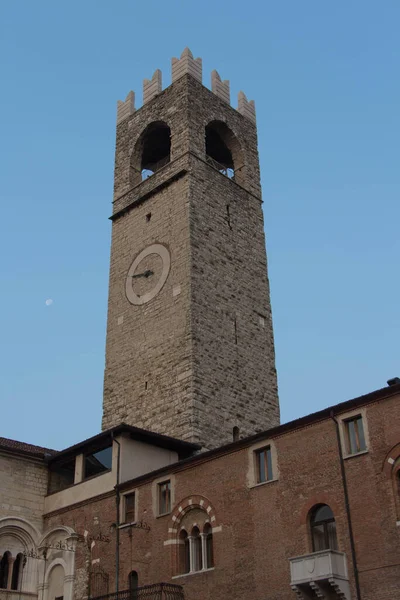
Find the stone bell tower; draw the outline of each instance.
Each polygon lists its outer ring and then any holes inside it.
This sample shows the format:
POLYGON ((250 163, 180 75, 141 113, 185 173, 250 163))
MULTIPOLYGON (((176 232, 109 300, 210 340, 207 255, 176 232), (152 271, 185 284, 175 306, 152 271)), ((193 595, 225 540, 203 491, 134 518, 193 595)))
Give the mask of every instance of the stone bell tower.
POLYGON ((254 103, 240 91, 238 109, 230 107, 229 82, 221 79, 216 71, 212 72, 211 91, 202 85, 202 64, 187 48, 178 59, 172 59, 172 85, 162 91, 160 70, 143 83, 143 106, 136 110, 133 91, 124 102, 118 102, 113 215, 103 413, 103 428, 109 428, 122 422, 201 444, 208 449, 279 424, 279 409, 263 221, 254 103))

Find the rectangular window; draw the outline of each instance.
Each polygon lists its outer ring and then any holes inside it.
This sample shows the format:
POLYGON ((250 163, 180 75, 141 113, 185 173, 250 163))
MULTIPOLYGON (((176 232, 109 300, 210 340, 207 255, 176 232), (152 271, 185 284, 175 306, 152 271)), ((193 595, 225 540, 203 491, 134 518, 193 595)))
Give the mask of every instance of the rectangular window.
POLYGON ((256 483, 262 483, 273 479, 272 460, 271 450, 270 446, 266 447, 255 451, 256 473, 256 483))
POLYGON ((124 497, 125 506, 124 515, 124 522, 127 523, 131 523, 135 522, 135 492, 127 494, 124 497))
POLYGON ((366 445, 363 424, 362 417, 363 416, 359 415, 355 417, 346 421, 345 422, 346 438, 347 454, 355 454, 362 451, 366 451, 366 445))
POLYGON ((84 479, 97 475, 107 471, 111 470, 112 464, 112 446, 107 447, 89 454, 85 455, 84 460, 84 479))
POLYGON ((159 513, 160 515, 168 513, 171 511, 171 484, 170 480, 158 484, 158 499, 159 513))

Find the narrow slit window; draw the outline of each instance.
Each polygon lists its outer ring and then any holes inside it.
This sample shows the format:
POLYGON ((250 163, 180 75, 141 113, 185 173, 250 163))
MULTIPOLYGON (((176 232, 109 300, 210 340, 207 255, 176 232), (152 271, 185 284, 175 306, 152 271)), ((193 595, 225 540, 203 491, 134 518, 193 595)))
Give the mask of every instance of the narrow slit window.
POLYGON ((124 495, 125 507, 124 522, 127 523, 131 523, 135 522, 135 492, 128 494, 124 495))
POLYGON ((158 484, 159 513, 160 515, 168 513, 171 511, 171 484, 170 480, 168 480, 158 484))

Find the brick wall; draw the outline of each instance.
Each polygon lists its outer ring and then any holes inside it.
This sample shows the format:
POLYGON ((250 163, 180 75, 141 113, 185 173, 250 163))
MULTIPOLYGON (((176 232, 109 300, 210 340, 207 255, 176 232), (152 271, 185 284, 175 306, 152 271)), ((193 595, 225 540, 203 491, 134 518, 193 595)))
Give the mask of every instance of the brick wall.
MULTIPOLYGON (((251 596, 254 600, 287 600, 295 598, 290 588, 289 558, 312 552, 308 520, 309 511, 315 504, 326 503, 332 508, 336 521, 339 550, 346 553, 352 594, 355 599, 354 576, 335 425, 332 419, 325 418, 287 430, 277 430, 271 439, 276 449, 278 480, 250 488, 248 476, 253 445, 242 442, 231 447, 226 452, 200 457, 174 468, 175 504, 173 514, 157 517, 154 513, 154 485, 152 477, 127 484, 138 492, 138 520, 142 519, 150 525, 151 531, 127 528, 120 531, 120 589, 126 588, 129 571, 137 570, 140 585, 169 580, 184 585, 186 600, 241 599, 251 596), (176 550, 174 529, 179 529, 173 516, 181 514, 179 509, 201 497, 215 519, 212 524, 217 530, 214 535, 215 570, 171 579, 176 573, 176 550)), ((391 450, 398 444, 400 429, 399 395, 366 405, 365 412, 369 434, 369 451, 345 460, 345 464, 359 573, 363 600, 388 600, 400 595, 400 529, 396 524, 395 491, 384 467, 391 450)), ((92 560, 100 559, 100 563, 110 574, 110 589, 114 586, 115 576, 115 498, 110 497, 46 517, 52 527, 61 520, 66 524, 95 533, 101 529, 110 533, 110 542, 96 544, 92 560)), ((77 552, 78 569, 84 569, 84 554, 77 552)), ((167 470, 157 478, 169 476, 167 470)))

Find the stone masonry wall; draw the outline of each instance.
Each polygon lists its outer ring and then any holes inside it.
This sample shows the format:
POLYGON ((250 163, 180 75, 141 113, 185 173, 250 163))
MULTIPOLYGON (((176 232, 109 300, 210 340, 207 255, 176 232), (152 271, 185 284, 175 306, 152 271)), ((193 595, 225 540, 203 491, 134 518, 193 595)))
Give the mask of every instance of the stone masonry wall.
POLYGON ((103 429, 124 422, 202 444, 207 448, 231 441, 233 426, 239 426, 243 436, 279 423, 279 416, 271 315, 261 206, 256 126, 189 75, 185 75, 117 126, 115 184, 104 395, 103 429), (132 260, 141 250, 153 243, 163 243, 171 252, 171 272, 161 292, 147 304, 139 306, 130 305, 125 296, 125 278, 132 260), (149 124, 157 121, 167 123, 171 131, 171 162, 147 180, 132 187, 132 162, 135 158, 142 133, 149 124), (224 121, 233 133, 243 154, 239 186, 205 162, 205 127, 212 120, 224 121))
POLYGON ((37 527, 40 531, 42 530, 44 503, 44 498, 47 492, 47 467, 38 461, 33 460, 26 457, 18 457, 4 453, 0 453, 0 518, 7 517, 17 517, 24 518, 37 527))

